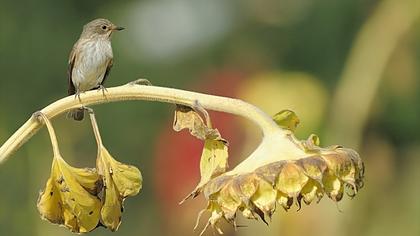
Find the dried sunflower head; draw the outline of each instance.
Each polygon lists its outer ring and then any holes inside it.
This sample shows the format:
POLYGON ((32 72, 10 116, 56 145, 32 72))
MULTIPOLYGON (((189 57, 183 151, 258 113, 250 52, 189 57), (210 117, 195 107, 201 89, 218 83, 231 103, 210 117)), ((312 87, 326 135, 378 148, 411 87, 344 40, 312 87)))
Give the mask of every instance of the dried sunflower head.
MULTIPOLYGON (((278 204, 288 211, 294 202, 300 208, 302 202, 309 204, 315 200, 319 201, 325 194, 334 201, 340 201, 347 187, 349 196, 353 197, 363 185, 364 165, 358 154, 353 150, 339 146, 323 148, 319 146, 319 138, 313 134, 305 141, 297 140, 291 130, 286 130, 279 127, 269 135, 265 136, 258 148, 245 160, 233 169, 209 180, 201 190, 208 202, 207 208, 202 211, 209 211, 211 215, 203 231, 209 226, 214 227, 219 233, 223 231, 217 226, 222 218, 235 225, 236 213, 241 212, 246 218, 253 219, 261 218, 267 224, 266 217, 271 217, 278 204)), ((296 119, 292 119, 288 113, 287 118, 296 124, 296 119)), ((293 123, 289 126, 282 123, 285 127, 294 127, 293 123)))

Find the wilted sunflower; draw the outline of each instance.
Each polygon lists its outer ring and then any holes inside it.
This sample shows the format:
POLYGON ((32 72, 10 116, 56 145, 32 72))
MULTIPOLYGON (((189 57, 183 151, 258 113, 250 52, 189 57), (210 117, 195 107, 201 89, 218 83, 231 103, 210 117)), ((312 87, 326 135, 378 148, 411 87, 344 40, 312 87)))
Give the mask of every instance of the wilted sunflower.
MULTIPOLYGON (((325 194, 336 202, 342 199, 346 187, 349 191, 348 193, 352 198, 363 185, 364 165, 357 152, 353 150, 339 146, 334 146, 323 148, 319 146, 319 138, 315 135, 311 135, 307 140, 301 141, 296 139, 293 132, 299 121, 295 114, 287 109, 273 116, 279 127, 264 138, 262 142, 254 152, 245 160, 233 169, 227 172, 218 174, 200 186, 199 192, 195 190, 190 196, 195 197, 202 191, 208 202, 206 209, 199 213, 199 218, 203 212, 209 211, 211 215, 203 231, 212 225, 219 233, 223 233, 217 224, 223 219, 236 226, 236 213, 241 212, 246 218, 253 219, 261 218, 267 224, 267 217, 271 218, 276 209, 276 205, 280 205, 286 210, 290 209, 293 203, 297 204, 299 210, 302 202, 309 204, 315 200, 318 202, 325 194)), ((205 145, 203 153, 205 153, 207 147, 205 145)))

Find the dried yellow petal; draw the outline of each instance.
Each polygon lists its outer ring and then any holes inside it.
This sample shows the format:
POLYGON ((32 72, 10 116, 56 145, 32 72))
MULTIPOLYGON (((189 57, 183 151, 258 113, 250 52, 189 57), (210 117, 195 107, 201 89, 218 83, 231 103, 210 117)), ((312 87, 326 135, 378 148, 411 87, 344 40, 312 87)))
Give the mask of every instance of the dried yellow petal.
MULTIPOLYGON (((275 209, 275 205, 277 197, 277 190, 273 189, 272 185, 268 183, 263 180, 259 181, 258 189, 252 197, 251 200, 263 213, 271 217, 271 216, 275 209)), ((263 218, 261 219, 265 221, 264 216, 259 215, 263 218)))
POLYGON ((335 201, 339 201, 342 199, 344 190, 344 186, 340 180, 331 172, 327 172, 324 174, 323 183, 324 189, 327 194, 331 199, 335 201))
POLYGON ((299 202, 303 199, 304 203, 308 205, 317 197, 319 201, 322 197, 323 196, 323 192, 320 184, 316 181, 312 179, 309 179, 309 180, 305 186, 303 188, 300 193, 300 194, 297 199, 299 206, 301 203, 299 202))
POLYGON ((293 198, 289 197, 285 193, 278 191, 277 194, 277 199, 276 199, 279 204, 287 211, 291 206, 293 202, 293 198))
POLYGON ((301 168, 293 163, 290 162, 285 165, 283 165, 283 166, 278 177, 277 183, 276 186, 278 190, 282 192, 287 194, 292 197, 296 197, 305 185, 309 179, 302 170, 301 168))
POLYGON ((234 217, 238 208, 241 204, 241 200, 239 196, 240 193, 236 193, 234 189, 233 189, 231 185, 228 185, 220 191, 217 201, 218 204, 224 213, 225 217, 228 221, 233 220, 234 217))

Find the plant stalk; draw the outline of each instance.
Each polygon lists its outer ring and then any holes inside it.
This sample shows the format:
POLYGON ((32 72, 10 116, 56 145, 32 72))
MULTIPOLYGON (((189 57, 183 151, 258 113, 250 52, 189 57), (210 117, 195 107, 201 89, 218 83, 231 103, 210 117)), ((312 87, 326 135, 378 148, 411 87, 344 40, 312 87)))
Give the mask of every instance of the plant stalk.
MULTIPOLYGON (((40 111, 50 120, 55 117, 70 110, 84 106, 120 101, 135 100, 143 100, 154 101, 184 105, 192 107, 198 103, 205 109, 228 113, 241 116, 253 121, 261 130, 264 137, 275 131, 279 130, 276 124, 269 115, 263 112, 257 107, 238 99, 224 97, 205 94, 177 89, 164 87, 140 85, 135 82, 132 82, 125 85, 116 87, 109 88, 104 92, 97 90, 89 91, 80 95, 81 102, 73 96, 69 96, 56 101, 44 108, 40 111)), ((2 163, 16 151, 44 125, 33 116, 16 131, 0 148, 0 164, 2 163)))

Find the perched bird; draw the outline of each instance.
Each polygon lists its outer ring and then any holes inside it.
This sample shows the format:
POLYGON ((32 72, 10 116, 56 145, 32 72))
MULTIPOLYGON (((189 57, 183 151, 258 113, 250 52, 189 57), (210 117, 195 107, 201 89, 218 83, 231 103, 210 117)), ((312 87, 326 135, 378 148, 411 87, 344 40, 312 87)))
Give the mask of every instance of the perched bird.
MULTIPOLYGON (((80 99, 80 93, 94 89, 101 89, 104 91, 105 87, 103 85, 108 76, 113 63, 113 54, 111 44, 111 36, 114 31, 119 31, 125 29, 115 25, 107 19, 95 19, 85 25, 79 39, 74 45, 70 53, 68 65, 68 95, 74 95, 80 99)), ((80 108, 69 112, 69 116, 78 121, 82 120, 84 116, 84 109, 80 108)))

